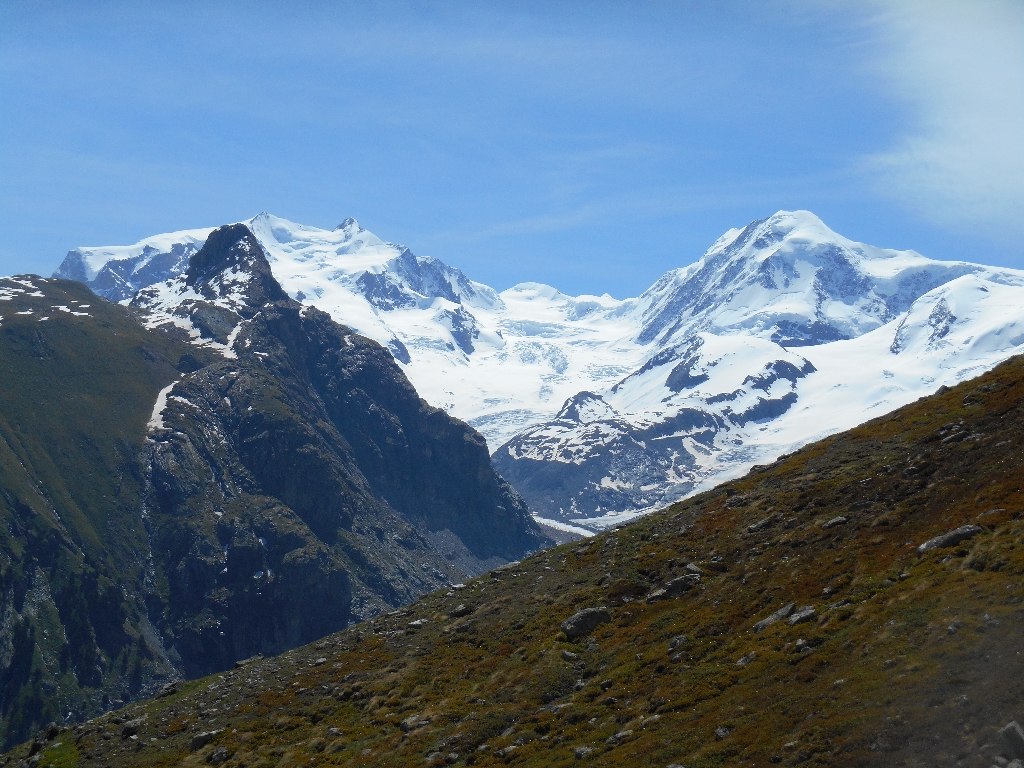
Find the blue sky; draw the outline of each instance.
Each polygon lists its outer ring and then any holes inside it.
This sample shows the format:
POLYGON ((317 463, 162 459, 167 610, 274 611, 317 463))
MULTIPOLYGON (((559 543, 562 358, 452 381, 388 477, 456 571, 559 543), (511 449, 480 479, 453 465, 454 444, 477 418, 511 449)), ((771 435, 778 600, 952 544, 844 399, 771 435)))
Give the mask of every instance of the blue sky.
POLYGON ((913 248, 931 257, 1024 267, 1024 4, 1013 1, 941 2, 693 2, 56 3, 0 1, 0 272, 51 272, 71 247, 127 243, 155 233, 231 222, 264 210, 302 223, 331 227, 350 215, 380 236, 435 256, 500 289, 531 279, 568 291, 637 295, 666 270, 693 262, 724 230, 783 209, 806 208, 847 237, 886 247, 913 248))

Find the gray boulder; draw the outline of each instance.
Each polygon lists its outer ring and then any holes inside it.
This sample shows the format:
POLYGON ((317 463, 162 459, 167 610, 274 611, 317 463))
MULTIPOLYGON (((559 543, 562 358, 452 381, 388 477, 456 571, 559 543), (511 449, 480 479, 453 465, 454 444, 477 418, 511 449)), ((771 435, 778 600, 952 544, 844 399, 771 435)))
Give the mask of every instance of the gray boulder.
POLYGON ((689 574, 672 579, 665 584, 664 588, 667 594, 672 597, 678 596, 700 583, 701 577, 699 573, 689 573, 689 574))
POLYGON ((678 647, 687 642, 688 639, 686 635, 679 635, 672 638, 669 643, 668 648, 669 653, 674 650, 678 647))
POLYGON ((633 730, 629 729, 618 732, 606 739, 605 744, 612 746, 616 746, 629 738, 633 734, 633 730))
POLYGON ((1016 721, 1012 721, 1001 729, 998 734, 998 739, 1001 750, 1008 758, 1024 759, 1024 730, 1016 721))
POLYGON ((670 580, 662 587, 655 590, 648 595, 646 599, 647 603, 653 603, 661 600, 679 597, 701 581, 700 573, 692 572, 670 580))
POLYGON ((789 603, 776 611, 764 619, 755 623, 753 628, 755 633, 758 633, 775 623, 789 616, 793 611, 795 607, 795 603, 789 603))
POLYGON ((814 606, 805 606, 794 612, 788 617, 788 622, 791 626, 813 620, 816 616, 816 612, 814 606))
POLYGON ((198 733, 191 738, 191 747, 192 751, 198 750, 205 746, 215 739, 223 731, 221 729, 198 733))
POLYGON ((574 640, 584 637, 589 634, 601 624, 610 622, 611 618, 610 614, 605 607, 597 607, 583 609, 561 623, 561 629, 570 640, 574 640))
POLYGON ((918 547, 919 554, 922 554, 933 549, 951 547, 982 533, 984 529, 976 525, 965 525, 941 535, 933 538, 925 542, 918 547))

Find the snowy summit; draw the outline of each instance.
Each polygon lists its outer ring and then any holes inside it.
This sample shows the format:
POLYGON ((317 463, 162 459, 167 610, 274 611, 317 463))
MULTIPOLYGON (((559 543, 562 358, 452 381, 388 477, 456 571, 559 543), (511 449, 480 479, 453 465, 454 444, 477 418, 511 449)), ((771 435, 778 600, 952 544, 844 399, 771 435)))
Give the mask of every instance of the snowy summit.
MULTIPOLYGON (((244 222, 265 252, 274 276, 291 297, 329 312, 335 320, 389 347, 423 397, 476 427, 488 438, 496 465, 541 516, 567 525, 595 529, 654 508, 833 432, 847 428, 989 368, 1018 351, 1024 340, 1024 273, 963 262, 934 261, 912 251, 887 250, 847 240, 807 211, 783 212, 724 233, 695 264, 668 272, 639 297, 569 296, 543 284, 523 283, 500 293, 439 260, 381 240, 351 219, 330 230, 301 225, 264 213, 244 222)), ((143 288, 162 319, 189 325, 173 307, 187 298, 178 280, 212 228, 159 235, 132 246, 74 249, 54 275, 80 280, 110 300, 129 301, 143 288)), ((189 326, 199 343, 203 331, 189 326)))

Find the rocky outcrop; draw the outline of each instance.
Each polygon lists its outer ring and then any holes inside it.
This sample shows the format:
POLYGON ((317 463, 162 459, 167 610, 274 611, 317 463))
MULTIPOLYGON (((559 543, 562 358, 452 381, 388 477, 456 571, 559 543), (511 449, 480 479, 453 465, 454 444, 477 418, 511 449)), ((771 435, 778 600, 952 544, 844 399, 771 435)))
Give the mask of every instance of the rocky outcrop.
POLYGON ((611 620, 611 615, 605 607, 594 607, 580 610, 567 619, 563 621, 560 628, 567 638, 573 641, 586 636, 593 632, 598 626, 611 620))
POLYGON ((189 295, 186 317, 219 311, 230 327, 228 355, 183 376, 169 392, 159 427, 152 432, 146 460, 156 555, 168 576, 165 635, 189 676, 215 670, 257 653, 273 654, 410 601, 422 593, 517 557, 546 543, 517 494, 492 470, 484 441, 473 429, 422 401, 385 348, 333 322, 327 314, 286 298, 275 281, 259 245, 244 225, 216 229, 193 260, 183 283, 203 300, 189 295))

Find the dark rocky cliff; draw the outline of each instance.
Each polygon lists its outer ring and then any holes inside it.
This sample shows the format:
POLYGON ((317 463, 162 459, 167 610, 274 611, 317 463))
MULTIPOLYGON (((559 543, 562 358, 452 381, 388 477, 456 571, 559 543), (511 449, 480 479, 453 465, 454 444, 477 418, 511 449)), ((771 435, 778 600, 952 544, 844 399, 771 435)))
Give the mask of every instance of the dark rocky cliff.
POLYGON ((102 302, 77 283, 31 277, 0 283, 0 341, 5 379, 0 398, 0 584, 0 734, 7 745, 22 740, 48 720, 70 722, 156 691, 169 680, 217 671, 253 654, 276 654, 547 545, 518 495, 493 470, 482 436, 420 399, 386 349, 283 295, 258 244, 244 226, 215 231, 181 280, 182 302, 156 310, 154 294, 139 297, 133 309, 102 302))

